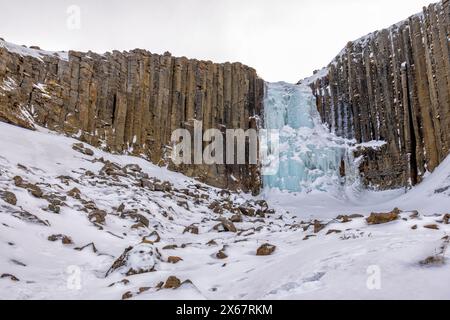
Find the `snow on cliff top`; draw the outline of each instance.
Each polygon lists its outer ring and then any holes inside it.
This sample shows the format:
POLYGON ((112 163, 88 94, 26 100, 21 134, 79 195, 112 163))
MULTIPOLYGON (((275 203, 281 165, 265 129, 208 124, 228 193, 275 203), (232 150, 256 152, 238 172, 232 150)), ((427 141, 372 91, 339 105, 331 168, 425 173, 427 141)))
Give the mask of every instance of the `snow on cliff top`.
POLYGON ((39 49, 27 48, 29 47, 17 45, 0 39, 0 48, 4 48, 10 52, 12 53, 16 53, 22 56, 28 56, 33 57, 40 60, 45 56, 55 56, 62 60, 68 60, 68 53, 66 52, 61 52, 47 51, 39 49))

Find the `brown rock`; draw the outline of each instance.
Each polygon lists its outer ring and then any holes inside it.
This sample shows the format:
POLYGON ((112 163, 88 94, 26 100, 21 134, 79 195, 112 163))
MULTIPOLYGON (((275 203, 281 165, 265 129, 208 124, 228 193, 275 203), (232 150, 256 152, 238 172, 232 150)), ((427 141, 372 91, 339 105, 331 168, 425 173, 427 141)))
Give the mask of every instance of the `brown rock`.
POLYGON ((71 190, 67 192, 67 195, 71 197, 76 199, 80 199, 81 197, 81 192, 78 188, 75 188, 71 189, 71 190))
POLYGON ((209 246, 217 246, 218 245, 216 241, 215 240, 211 240, 206 244, 209 246))
POLYGON ((181 286, 181 282, 178 278, 174 276, 170 276, 166 281, 163 288, 166 289, 176 289, 180 287, 181 286))
POLYGON ((221 223, 225 231, 236 233, 237 231, 237 230, 234 224, 230 221, 226 219, 221 219, 221 223))
POLYGON ((127 300, 132 298, 133 296, 133 294, 129 291, 125 293, 122 295, 122 300, 127 300))
POLYGON ((191 233, 197 235, 199 234, 199 228, 197 226, 193 225, 186 227, 183 233, 191 233))
POLYGON ((443 218, 444 225, 445 224, 450 224, 450 214, 445 214, 443 218))
POLYGON ((318 233, 326 227, 327 226, 323 224, 322 225, 320 221, 316 220, 314 222, 314 233, 318 233))
POLYGON ((217 253, 216 254, 216 258, 222 260, 228 258, 228 256, 225 252, 226 250, 226 246, 225 246, 217 253))
POLYGON ((435 230, 439 230, 439 229, 438 225, 434 224, 428 224, 430 225, 425 225, 424 228, 435 230))
POLYGON ((257 256, 267 256, 271 255, 275 252, 276 248, 276 246, 272 245, 267 243, 267 244, 262 245, 257 251, 257 256))
POLYGON ((392 212, 386 213, 373 213, 366 219, 368 224, 371 225, 383 224, 386 223, 397 220, 399 216, 400 211, 398 209, 394 209, 392 212))
POLYGON ((94 211, 90 213, 88 217, 91 222, 99 224, 104 224, 106 220, 107 213, 105 211, 101 210, 94 210, 94 211))
POLYGON ((17 203, 17 199, 14 193, 7 191, 0 191, 0 196, 5 202, 15 206, 17 203))
POLYGON ((168 263, 177 264, 178 262, 183 261, 183 259, 179 257, 175 256, 170 256, 168 259, 168 263))
POLYGON ((64 245, 69 245, 73 244, 73 242, 71 238, 67 236, 60 234, 56 235, 52 235, 48 237, 48 240, 52 242, 57 242, 55 241, 61 240, 64 245))

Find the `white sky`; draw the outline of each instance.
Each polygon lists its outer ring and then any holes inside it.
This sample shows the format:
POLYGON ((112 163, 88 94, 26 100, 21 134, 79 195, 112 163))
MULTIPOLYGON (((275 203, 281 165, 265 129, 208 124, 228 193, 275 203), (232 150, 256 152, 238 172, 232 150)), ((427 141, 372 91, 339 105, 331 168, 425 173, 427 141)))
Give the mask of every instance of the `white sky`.
POLYGON ((155 53, 171 52, 177 56, 211 60, 216 62, 239 61, 256 68, 260 76, 269 81, 283 81, 295 82, 328 64, 348 42, 375 30, 386 27, 421 11, 423 6, 434 0, 147 0, 41 0, 37 1, 23 0, 0 0, 0 37, 16 44, 37 45, 46 50, 63 50, 72 49, 84 51, 90 50, 101 53, 114 49, 125 50, 136 48, 147 49, 155 53), (81 10, 81 29, 72 30, 67 27, 67 8, 71 5, 78 5, 81 10))

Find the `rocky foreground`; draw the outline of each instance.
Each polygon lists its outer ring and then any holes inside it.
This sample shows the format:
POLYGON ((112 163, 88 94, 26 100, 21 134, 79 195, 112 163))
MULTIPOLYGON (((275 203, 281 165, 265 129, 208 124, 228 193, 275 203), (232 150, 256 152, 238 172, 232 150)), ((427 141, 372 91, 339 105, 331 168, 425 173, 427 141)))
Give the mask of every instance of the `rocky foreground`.
MULTIPOLYGON (((0 298, 5 299, 234 299, 373 298, 445 298, 450 296, 450 268, 446 257, 450 230, 450 215, 441 213, 425 216, 420 212, 395 209, 391 212, 364 214, 350 214, 342 212, 333 219, 308 219, 300 204, 298 213, 274 208, 263 199, 210 187, 137 158, 111 155, 87 145, 43 130, 33 132, 0 123, 2 135, 0 161, 0 298), (380 285, 375 288, 368 283, 374 265, 380 270, 380 285)), ((449 199, 448 189, 442 188, 440 192, 449 199)))

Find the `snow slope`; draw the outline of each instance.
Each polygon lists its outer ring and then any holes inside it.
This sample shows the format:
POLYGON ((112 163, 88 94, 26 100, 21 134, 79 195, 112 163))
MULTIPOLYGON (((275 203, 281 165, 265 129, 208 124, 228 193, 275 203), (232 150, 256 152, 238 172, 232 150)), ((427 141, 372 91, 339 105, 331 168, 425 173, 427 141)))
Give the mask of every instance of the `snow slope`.
POLYGON ((351 193, 347 200, 324 194, 313 195, 273 194, 268 196, 269 205, 277 211, 258 216, 243 216, 243 222, 235 223, 238 233, 214 229, 220 218, 231 218, 232 214, 226 207, 220 215, 215 204, 253 207, 259 199, 240 194, 228 194, 153 165, 139 158, 112 155, 87 146, 94 151, 93 157, 71 149, 76 141, 41 129, 35 132, 0 123, 0 192, 9 191, 17 196, 17 204, 9 204, 0 198, 0 299, 120 299, 124 296, 133 299, 374 299, 410 298, 415 299, 450 298, 450 264, 423 266, 418 262, 438 253, 445 242, 442 238, 450 233, 450 226, 443 223, 443 213, 450 212, 450 157, 420 185, 404 195, 399 191, 384 193, 351 193), (355 217, 346 223, 334 218, 339 214, 364 213, 396 207, 405 210, 398 221, 370 227, 362 217, 355 217), (153 272, 127 275, 123 265, 110 266, 131 246, 125 266, 135 268, 155 267, 153 272), (147 175, 150 181, 170 182, 171 191, 155 191, 140 185, 140 180, 147 175), (19 175, 25 182, 39 185, 45 197, 36 197, 12 180, 19 175), (157 284, 174 275, 182 281, 192 280, 177 289, 158 289, 157 284), (277 245, 276 251, 271 256, 256 256, 256 249, 265 242, 277 245), (108 160, 115 163, 119 169, 135 163, 142 168, 142 173, 133 165, 131 172, 111 169, 113 173, 103 173, 108 160), (59 214, 49 211, 49 200, 66 197, 60 204, 59 214), (93 206, 106 213, 104 222, 89 217, 93 206), (61 234, 70 237, 73 243, 51 242, 47 237, 61 234), (322 221, 324 229, 316 233, 308 218, 316 214, 315 218, 322 221), (379 276, 379 290, 369 285, 373 269, 379 276), (80 190, 80 199, 67 195, 74 187, 80 190), (170 255, 184 259, 176 264, 167 263, 170 255), (148 218, 148 227, 136 223, 136 218, 148 218), (185 232, 188 226, 198 227, 198 234, 185 232), (215 255, 221 250, 228 256, 221 260, 215 255), (430 224, 437 224, 438 231, 423 227, 430 224), (420 210, 417 217, 411 217, 409 210, 420 210), (96 251, 91 246, 77 250, 94 242, 96 251), (342 232, 327 234, 331 229, 342 232), (169 251, 167 245, 178 245, 169 251))

